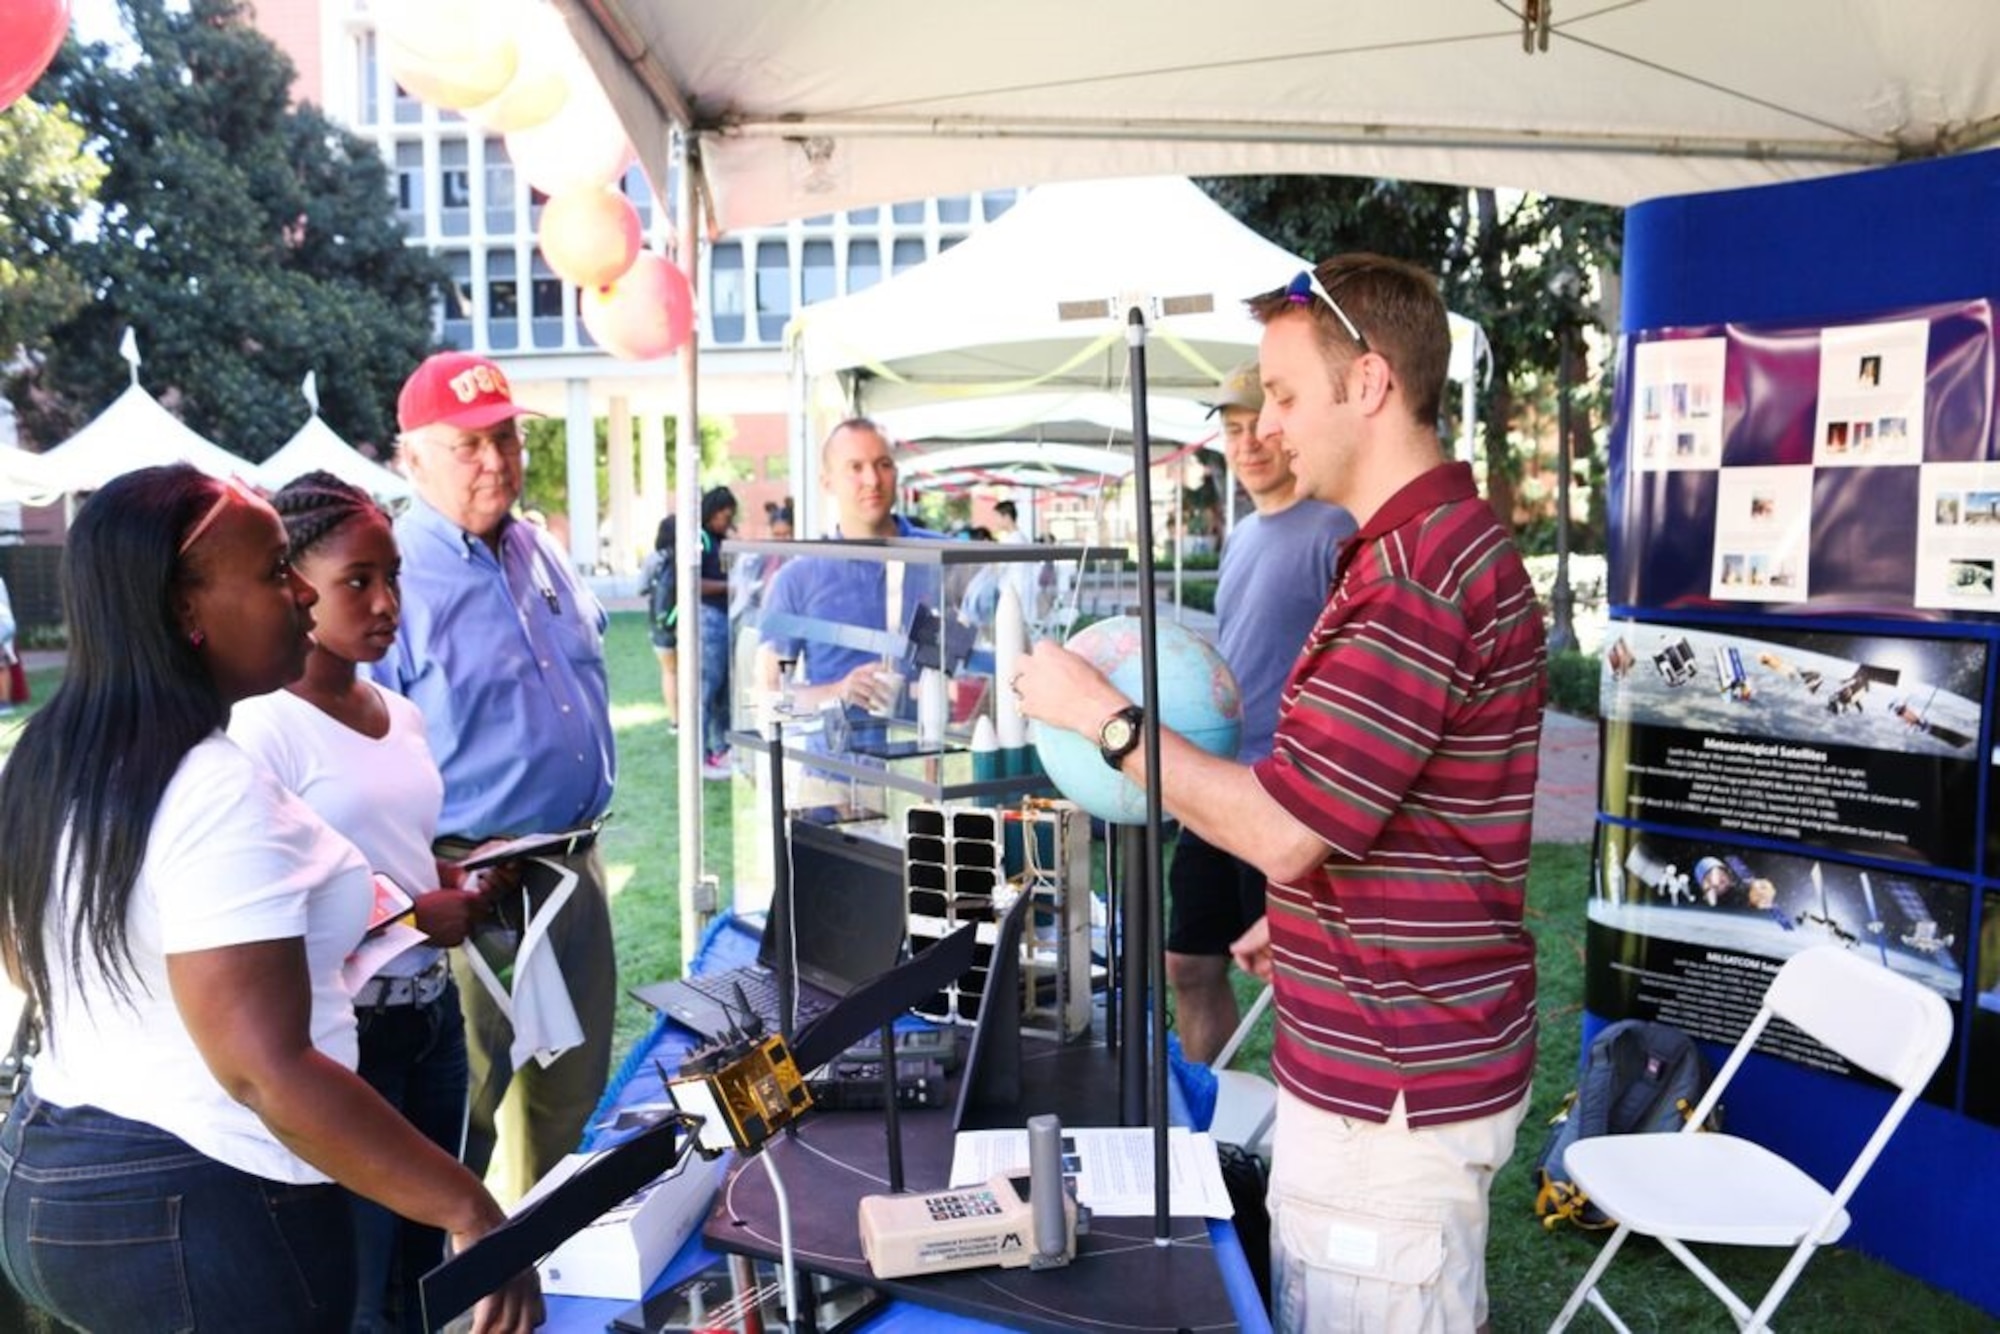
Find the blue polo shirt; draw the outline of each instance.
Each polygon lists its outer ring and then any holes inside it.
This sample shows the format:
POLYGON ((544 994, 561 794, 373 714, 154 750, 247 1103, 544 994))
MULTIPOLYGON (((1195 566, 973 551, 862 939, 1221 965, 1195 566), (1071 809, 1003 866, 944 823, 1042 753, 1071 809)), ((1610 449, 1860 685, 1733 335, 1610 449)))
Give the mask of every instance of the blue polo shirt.
MULTIPOLYGON (((870 633, 888 631, 888 564, 880 561, 805 557, 790 560, 776 573, 766 598, 762 622, 764 641, 781 658, 804 657, 804 683, 815 686, 838 680, 865 663, 880 661, 883 652, 814 638, 799 627, 799 621, 808 618, 870 633)), ((905 565, 900 617, 893 633, 901 635, 908 626, 911 607, 920 602, 940 611, 935 566, 905 565)), ((942 539, 942 534, 915 526, 895 514, 896 538, 942 539)))
POLYGON ((446 782, 440 833, 475 838, 563 829, 592 820, 607 810, 616 777, 602 634, 609 619, 593 593, 573 576, 564 557, 537 527, 510 518, 500 532, 499 555, 418 498, 394 525, 403 560, 401 629, 396 644, 381 662, 363 668, 375 681, 410 698, 424 714, 430 746, 446 782))

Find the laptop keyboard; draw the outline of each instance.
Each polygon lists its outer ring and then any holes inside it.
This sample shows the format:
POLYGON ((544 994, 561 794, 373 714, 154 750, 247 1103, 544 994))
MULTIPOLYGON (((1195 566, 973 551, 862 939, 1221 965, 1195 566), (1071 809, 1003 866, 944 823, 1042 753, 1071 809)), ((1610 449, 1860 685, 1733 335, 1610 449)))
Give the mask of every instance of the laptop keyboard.
MULTIPOLYGON (((743 968, 712 975, 696 975, 685 978, 685 982, 721 1007, 733 1018, 740 1019, 742 1003, 737 994, 737 984, 750 1006, 768 1030, 776 1030, 779 1001, 775 976, 759 968, 743 968)), ((820 1017, 830 1006, 824 998, 801 988, 797 997, 797 1017, 800 1024, 820 1017)))

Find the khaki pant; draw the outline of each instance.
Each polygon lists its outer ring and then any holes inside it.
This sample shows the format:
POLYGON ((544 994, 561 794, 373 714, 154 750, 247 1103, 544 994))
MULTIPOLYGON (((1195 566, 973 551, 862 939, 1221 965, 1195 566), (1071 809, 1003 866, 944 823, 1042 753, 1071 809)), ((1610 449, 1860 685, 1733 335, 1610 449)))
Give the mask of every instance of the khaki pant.
MULTIPOLYGON (((584 1034, 583 1044, 564 1053, 546 1068, 530 1058, 518 1072, 511 1064, 512 1026, 456 950, 451 953, 465 1013, 470 1078, 470 1100, 464 1162, 477 1175, 490 1176, 489 1185, 503 1205, 510 1204, 568 1154, 576 1150, 607 1083, 617 987, 615 956, 602 859, 594 846, 566 863, 578 876, 578 884, 550 928, 547 942, 560 966, 584 1034)), ((527 874, 530 886, 548 873, 530 864, 527 874)))
POLYGON ((1488 1320, 1485 1272, 1489 1188, 1494 1174, 1509 1158, 1528 1100, 1482 1119, 1412 1130, 1399 1097, 1388 1123, 1375 1124, 1327 1112, 1279 1089, 1270 1194, 1274 1328, 1318 1334, 1469 1334, 1488 1320))

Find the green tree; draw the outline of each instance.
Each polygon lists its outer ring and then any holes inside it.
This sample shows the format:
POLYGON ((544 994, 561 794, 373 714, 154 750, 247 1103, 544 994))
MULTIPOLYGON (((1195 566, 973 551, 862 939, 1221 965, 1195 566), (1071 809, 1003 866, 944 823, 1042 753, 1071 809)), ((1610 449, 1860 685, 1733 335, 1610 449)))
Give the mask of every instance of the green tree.
MULTIPOLYGON (((569 513, 567 427, 561 418, 523 418, 523 438, 527 454, 522 505, 549 513, 569 513)), ((700 423, 701 464, 699 482, 703 488, 742 481, 743 469, 727 448, 734 436, 734 424, 727 418, 703 418, 700 423)), ((593 420, 596 483, 599 507, 607 505, 610 493, 609 478, 608 422, 603 417, 593 420)), ((678 487, 674 443, 677 438, 677 418, 671 414, 665 417, 664 436, 668 446, 667 477, 670 493, 678 487)))
MULTIPOLYGON (((1567 337, 1577 384, 1587 378, 1572 333, 1601 321, 1597 277, 1617 272, 1622 256, 1622 209, 1537 195, 1504 197, 1494 190, 1398 181, 1332 177, 1224 177, 1199 184, 1243 223, 1295 253, 1318 259, 1357 249, 1396 256, 1435 271, 1448 306, 1483 327, 1494 354, 1495 374, 1478 395, 1489 496, 1502 518, 1511 520, 1521 463, 1509 441, 1522 395, 1552 388, 1567 337)), ((1580 461, 1592 458, 1589 415, 1580 396, 1574 402, 1572 441, 1580 461)))
POLYGON ((39 354, 50 329, 72 316, 88 299, 89 288, 64 255, 72 240, 72 224, 93 200, 106 169, 101 160, 85 149, 85 133, 61 105, 46 107, 24 97, 0 114, 0 362, 11 360, 17 348, 39 354))
POLYGON ((393 216, 387 171, 370 144, 337 128, 318 109, 288 103, 295 72, 281 51, 248 24, 238 0, 120 0, 124 22, 137 51, 115 64, 104 46, 67 46, 39 87, 66 100, 108 167, 94 237, 72 248, 69 259, 97 297, 56 331, 32 394, 17 394, 29 433, 51 443, 76 428, 123 387, 127 373, 116 353, 122 328, 136 328, 145 359, 142 381, 199 432, 251 460, 264 458, 295 430, 306 412, 297 392, 307 370, 318 371, 323 416, 344 437, 385 447, 394 439, 393 404, 403 376, 432 348, 432 308, 444 275, 433 259, 409 247, 393 216))

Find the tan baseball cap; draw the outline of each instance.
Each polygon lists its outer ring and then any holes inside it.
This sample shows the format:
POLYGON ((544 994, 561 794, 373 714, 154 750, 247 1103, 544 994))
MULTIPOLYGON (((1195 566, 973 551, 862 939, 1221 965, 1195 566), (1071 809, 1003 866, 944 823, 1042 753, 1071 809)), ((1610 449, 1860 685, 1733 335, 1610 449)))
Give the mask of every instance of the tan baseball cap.
POLYGON ((1211 404, 1211 413, 1233 408, 1261 412, 1264 402, 1258 363, 1253 360, 1237 367, 1224 378, 1211 404))

